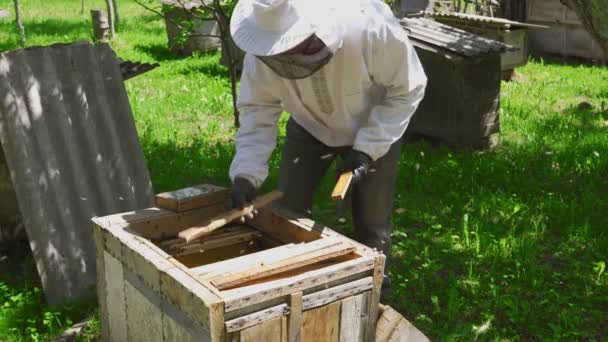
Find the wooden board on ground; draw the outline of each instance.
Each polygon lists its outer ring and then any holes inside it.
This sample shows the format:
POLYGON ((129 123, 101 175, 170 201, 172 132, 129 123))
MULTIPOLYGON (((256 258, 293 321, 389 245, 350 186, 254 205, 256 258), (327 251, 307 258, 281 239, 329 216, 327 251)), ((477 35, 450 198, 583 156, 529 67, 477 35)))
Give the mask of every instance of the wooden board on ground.
POLYGON ((427 337, 395 310, 388 306, 380 305, 379 307, 380 315, 376 327, 376 342, 427 342, 431 341, 427 337))

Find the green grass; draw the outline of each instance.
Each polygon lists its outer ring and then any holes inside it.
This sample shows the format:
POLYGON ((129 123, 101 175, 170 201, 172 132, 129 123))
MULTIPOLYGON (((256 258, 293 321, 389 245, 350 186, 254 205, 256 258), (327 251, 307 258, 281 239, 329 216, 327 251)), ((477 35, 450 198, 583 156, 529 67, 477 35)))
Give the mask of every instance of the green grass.
MULTIPOLYGON (((608 340, 608 277, 605 266, 608 261, 608 75, 607 68, 533 60, 518 71, 526 80, 502 84, 500 146, 485 152, 457 151, 423 142, 406 145, 401 160, 394 220, 394 257, 391 270, 395 290, 389 304, 397 308, 415 325, 434 340, 608 340), (577 105, 583 101, 591 102, 593 109, 579 109, 577 105)), ((218 66, 219 54, 214 53, 179 59, 168 53, 163 21, 130 1, 124 0, 118 3, 123 20, 112 46, 122 58, 136 61, 159 62, 161 67, 126 82, 140 139, 156 193, 205 182, 228 185, 227 171, 234 151, 231 103, 226 71, 218 66)), ((80 16, 80 2, 30 0, 23 3, 26 28, 30 45, 90 39, 89 15, 80 16)), ((314 217, 349 235, 349 225, 336 222, 334 203, 328 200, 332 180, 328 176, 319 192, 314 217)), ((0 50, 16 48, 18 38, 12 21, 5 19, 0 22, 0 50)), ((3 293, 39 296, 31 283, 27 287, 12 286, 3 293)), ((271 175, 265 187, 271 189, 276 181, 278 156, 276 152, 271 159, 271 175)), ((42 320, 48 309, 37 299, 26 299, 38 308, 36 319, 42 320)), ((0 322, 11 322, 13 311, 0 311, 0 322)), ((49 331, 43 324, 35 324, 41 337, 49 331)), ((12 1, 0 0, 0 7, 11 9, 12 1)), ((89 6, 102 7, 103 1, 87 2, 89 6)), ((0 296, 0 304, 10 302, 10 296, 0 296)), ((284 134, 284 117, 281 126, 281 142, 284 134)), ((8 337, 0 330, 0 340, 8 337)))

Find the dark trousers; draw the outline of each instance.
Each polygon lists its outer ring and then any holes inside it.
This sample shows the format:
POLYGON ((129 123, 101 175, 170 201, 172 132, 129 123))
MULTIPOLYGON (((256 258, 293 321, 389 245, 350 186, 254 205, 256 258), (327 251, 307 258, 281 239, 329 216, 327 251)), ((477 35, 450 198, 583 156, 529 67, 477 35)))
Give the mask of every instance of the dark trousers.
MULTIPOLYGON (((329 147, 320 142, 292 119, 290 118, 287 124, 286 140, 283 148, 279 176, 279 189, 285 194, 281 201, 280 205, 299 215, 310 218, 314 193, 332 163, 338 155, 344 159, 352 147, 329 147)), ((387 257, 387 263, 390 255, 392 223, 391 223, 398 165, 402 145, 399 141, 392 145, 387 154, 373 163, 370 168, 370 172, 358 183, 351 186, 352 212, 355 231, 357 241, 383 252, 387 257)))

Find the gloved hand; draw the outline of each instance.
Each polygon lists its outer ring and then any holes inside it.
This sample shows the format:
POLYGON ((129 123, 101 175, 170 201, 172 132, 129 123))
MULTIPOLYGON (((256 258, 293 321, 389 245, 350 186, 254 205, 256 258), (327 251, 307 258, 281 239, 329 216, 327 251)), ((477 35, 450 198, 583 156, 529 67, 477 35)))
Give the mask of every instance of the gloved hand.
POLYGON ((337 170, 337 178, 343 173, 349 171, 353 172, 352 184, 356 183, 362 180, 366 176, 369 171, 370 166, 373 160, 370 156, 363 152, 352 149, 349 153, 345 159, 337 170))
MULTIPOLYGON (((241 177, 237 177, 233 180, 232 193, 231 192, 232 207, 234 209, 242 209, 253 201, 256 196, 256 188, 250 181, 245 178, 241 177)), ((247 219, 252 219, 255 214, 255 212, 246 216, 247 219)), ((242 217, 240 221, 245 222, 245 217, 242 217)))

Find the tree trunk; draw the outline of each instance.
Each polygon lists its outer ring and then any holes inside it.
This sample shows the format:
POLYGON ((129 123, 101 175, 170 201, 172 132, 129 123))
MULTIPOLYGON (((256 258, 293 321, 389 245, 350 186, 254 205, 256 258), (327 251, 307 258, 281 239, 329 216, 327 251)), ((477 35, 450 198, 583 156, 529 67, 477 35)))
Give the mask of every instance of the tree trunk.
POLYGON ((120 18, 117 5, 117 1, 116 0, 112 0, 114 13, 114 23, 117 27, 120 23, 120 18))
POLYGON ((26 43, 26 39, 25 32, 21 17, 20 10, 20 5, 19 0, 14 0, 15 13, 16 19, 16 23, 20 34, 21 42, 21 47, 25 47, 26 43))
POLYGON ((565 5, 578 14, 578 16, 586 29, 594 38, 604 51, 605 58, 608 58, 608 7, 605 3, 606 0, 559 0, 565 5))
POLYGON ((110 38, 114 38, 115 33, 114 20, 114 11, 113 0, 106 0, 107 11, 108 15, 108 20, 110 27, 110 38))

